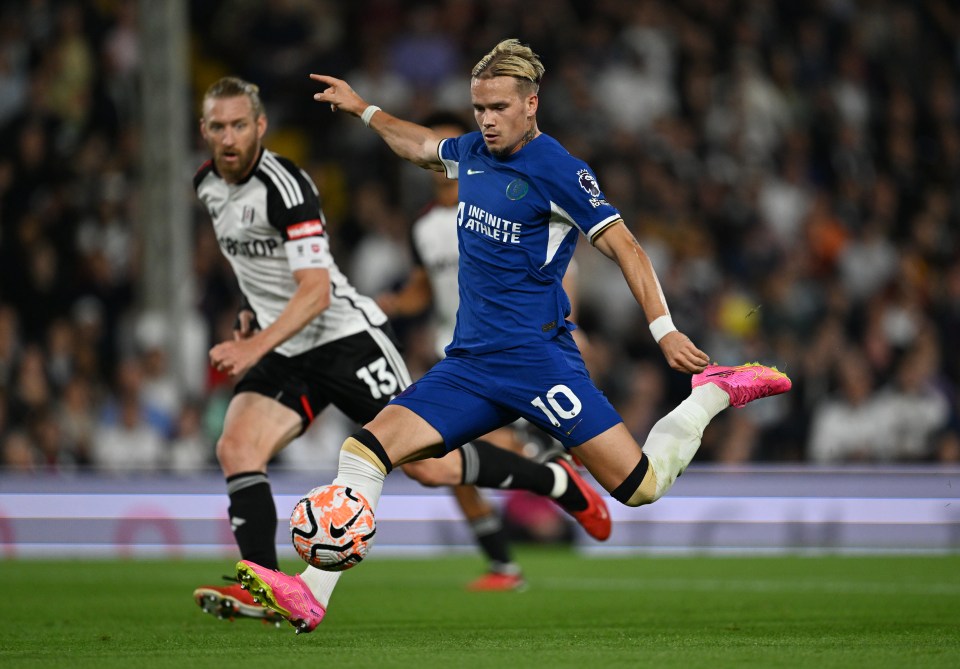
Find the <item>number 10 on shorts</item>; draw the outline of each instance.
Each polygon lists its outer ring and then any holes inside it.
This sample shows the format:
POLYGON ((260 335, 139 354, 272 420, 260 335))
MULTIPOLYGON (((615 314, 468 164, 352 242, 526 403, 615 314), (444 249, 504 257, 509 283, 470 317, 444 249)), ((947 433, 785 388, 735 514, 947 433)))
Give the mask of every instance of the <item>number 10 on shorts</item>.
POLYGON ((567 386, 560 384, 551 388, 546 394, 546 403, 543 397, 537 396, 530 403, 543 412, 552 425, 559 428, 561 424, 556 416, 568 420, 577 416, 582 409, 582 404, 578 397, 567 386), (562 396, 571 407, 565 409, 558 400, 558 396, 562 396))

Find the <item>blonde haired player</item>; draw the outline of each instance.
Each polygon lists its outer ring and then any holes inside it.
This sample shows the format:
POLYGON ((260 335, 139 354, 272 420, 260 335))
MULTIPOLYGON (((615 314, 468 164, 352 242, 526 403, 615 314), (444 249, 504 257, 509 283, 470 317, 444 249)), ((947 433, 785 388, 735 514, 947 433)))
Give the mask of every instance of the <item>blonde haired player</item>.
MULTIPOLYGON (((324 87, 314 98, 335 110, 360 117, 399 157, 459 180, 458 228, 460 302, 455 333, 444 359, 343 444, 336 483, 359 490, 375 508, 385 477, 394 466, 451 451, 476 436, 521 416, 551 434, 575 454, 610 495, 628 507, 653 503, 666 493, 693 458, 708 422, 723 409, 790 390, 790 380, 776 369, 753 363, 734 367, 710 365, 708 356, 675 327, 651 262, 612 204, 606 200, 591 169, 537 127, 538 91, 545 70, 537 54, 515 40, 504 40, 480 60, 471 72, 471 101, 479 130, 456 138, 442 138, 428 128, 399 119, 360 98, 346 82, 326 75, 310 75, 324 87), (560 283, 579 234, 618 265, 670 367, 692 375, 692 394, 655 424, 641 448, 605 397, 591 382, 570 332, 576 327, 566 320, 570 305, 560 283)), ((302 632, 313 630, 323 617, 322 591, 310 587, 301 579, 245 561, 237 564, 240 581, 302 632)))
MULTIPOLYGON (((318 413, 332 403, 360 425, 369 421, 411 382, 382 311, 373 300, 358 293, 339 269, 330 252, 318 191, 309 176, 289 160, 262 146, 268 123, 256 85, 234 77, 224 77, 205 92, 200 130, 212 155, 193 178, 198 198, 210 215, 220 247, 233 268, 247 305, 239 316, 233 339, 215 345, 209 353, 211 365, 237 379, 216 451, 226 481, 231 526, 242 558, 277 568, 276 544, 277 515, 267 471, 268 462, 308 426, 318 413)), ((602 497, 575 472, 558 464, 538 464, 498 448, 480 452, 468 471, 459 452, 410 467, 408 474, 428 486, 468 484, 523 489, 550 496, 598 539, 609 535, 610 521, 602 497)), ((236 584, 200 586, 192 594, 203 610, 222 617, 270 618, 271 613, 236 584)), ((322 605, 326 607, 338 576, 312 569, 305 576, 325 593, 322 605)))

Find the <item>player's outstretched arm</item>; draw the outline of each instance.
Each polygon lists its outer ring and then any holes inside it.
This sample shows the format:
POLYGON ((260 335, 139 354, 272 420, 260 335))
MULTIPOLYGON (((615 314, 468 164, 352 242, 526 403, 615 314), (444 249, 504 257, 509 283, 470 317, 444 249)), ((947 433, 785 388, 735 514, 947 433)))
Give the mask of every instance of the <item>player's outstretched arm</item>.
POLYGON ((655 271, 647 255, 637 240, 621 220, 603 231, 594 241, 594 246, 618 264, 634 296, 647 318, 653 335, 657 340, 668 363, 675 370, 693 374, 702 372, 709 363, 709 357, 692 343, 688 337, 675 329, 670 319, 668 307, 655 271))
POLYGON ((378 133, 397 155, 421 167, 442 171, 442 165, 439 159, 438 148, 442 137, 426 127, 399 119, 363 100, 345 81, 325 75, 311 74, 309 78, 327 86, 324 90, 314 95, 315 101, 329 103, 332 111, 341 110, 361 118, 366 125, 378 133))

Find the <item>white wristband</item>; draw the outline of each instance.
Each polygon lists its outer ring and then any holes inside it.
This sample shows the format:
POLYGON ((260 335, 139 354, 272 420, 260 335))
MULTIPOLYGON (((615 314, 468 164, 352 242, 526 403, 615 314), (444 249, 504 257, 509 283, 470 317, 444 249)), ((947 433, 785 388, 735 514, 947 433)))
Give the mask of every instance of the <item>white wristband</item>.
POLYGON ((381 110, 381 108, 375 105, 370 104, 366 107, 362 113, 360 117, 365 126, 368 128, 372 117, 374 113, 381 110))
POLYGON ((677 329, 672 321, 671 315, 667 314, 659 317, 649 324, 649 328, 657 344, 666 335, 671 332, 677 331, 677 329))

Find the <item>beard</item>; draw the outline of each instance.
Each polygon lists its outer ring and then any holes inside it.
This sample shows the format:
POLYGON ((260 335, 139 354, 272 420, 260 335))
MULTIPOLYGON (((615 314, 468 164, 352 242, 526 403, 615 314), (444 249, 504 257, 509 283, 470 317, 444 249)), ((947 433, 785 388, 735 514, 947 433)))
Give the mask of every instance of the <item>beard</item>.
POLYGON ((236 160, 227 160, 226 153, 222 152, 216 156, 214 162, 220 175, 228 181, 235 182, 240 180, 247 176, 253 166, 256 155, 255 148, 251 148, 245 151, 232 151, 231 156, 236 160))
POLYGON ((523 147, 535 138, 536 134, 535 129, 529 129, 515 144, 508 146, 502 146, 499 148, 495 148, 485 141, 486 149, 495 157, 499 159, 506 158, 523 147))
POLYGON ((499 159, 505 158, 510 155, 510 150, 506 148, 492 148, 488 146, 488 149, 493 156, 499 159))

